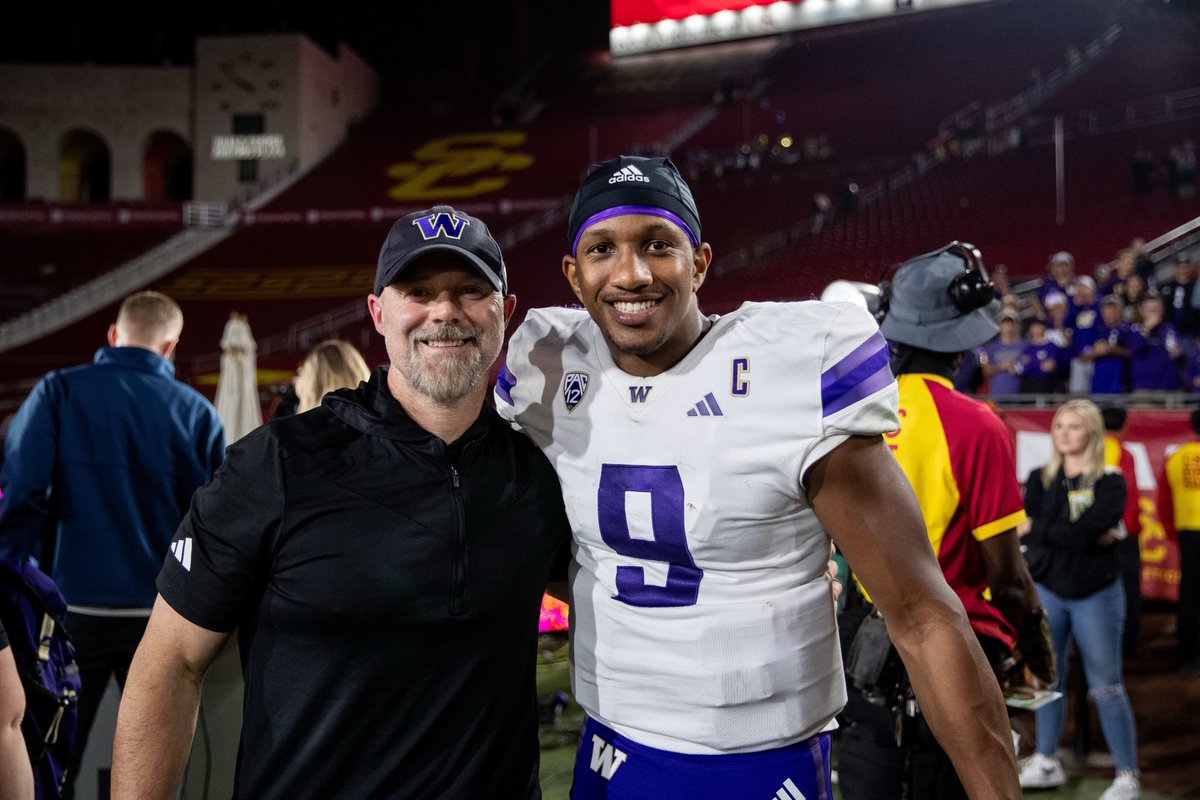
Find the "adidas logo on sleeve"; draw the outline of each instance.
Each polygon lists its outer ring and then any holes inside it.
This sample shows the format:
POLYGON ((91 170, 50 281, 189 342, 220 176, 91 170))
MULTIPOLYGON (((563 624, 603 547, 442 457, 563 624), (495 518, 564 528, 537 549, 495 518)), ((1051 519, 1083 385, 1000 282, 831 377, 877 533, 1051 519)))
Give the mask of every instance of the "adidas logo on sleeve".
POLYGON ((192 560, 192 537, 188 537, 173 542, 171 546, 171 552, 175 558, 182 566, 186 571, 190 571, 192 560))
POLYGON ((643 174, 636 166, 629 165, 617 171, 613 175, 608 181, 609 184, 614 184, 622 182, 650 182, 650 179, 643 174))
POLYGON ((801 791, 789 777, 771 800, 807 800, 801 791))

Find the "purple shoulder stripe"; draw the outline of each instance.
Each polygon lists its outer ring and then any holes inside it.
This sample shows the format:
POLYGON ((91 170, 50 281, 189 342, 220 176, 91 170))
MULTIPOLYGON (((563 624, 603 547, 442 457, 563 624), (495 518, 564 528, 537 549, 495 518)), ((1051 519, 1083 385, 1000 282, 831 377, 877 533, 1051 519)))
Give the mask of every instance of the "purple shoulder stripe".
POLYGON ((497 376, 496 387, 496 394, 509 405, 514 405, 511 396, 511 390, 516 384, 516 379, 505 363, 501 367, 497 376))
POLYGON ((823 417, 835 413, 882 389, 894 380, 890 370, 888 347, 882 335, 878 331, 822 374, 821 385, 823 417))

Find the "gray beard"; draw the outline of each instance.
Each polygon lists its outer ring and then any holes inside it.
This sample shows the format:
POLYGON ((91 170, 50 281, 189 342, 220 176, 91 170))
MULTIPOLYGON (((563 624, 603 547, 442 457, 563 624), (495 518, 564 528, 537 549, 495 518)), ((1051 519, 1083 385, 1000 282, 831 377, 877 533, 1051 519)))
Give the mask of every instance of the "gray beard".
POLYGON ((417 356, 423 350, 421 338, 431 338, 428 331, 410 337, 412 359, 400 366, 403 374, 414 390, 440 404, 452 403, 464 397, 477 385, 499 353, 500 334, 494 337, 484 330, 458 326, 446 326, 433 333, 432 338, 461 339, 473 338, 477 345, 476 349, 465 357, 426 360, 417 356))
POLYGON ((486 372, 488 364, 484 363, 484 353, 477 351, 468 358, 458 358, 433 366, 424 363, 418 359, 414 359, 405 371, 405 375, 413 389, 435 401, 443 404, 456 401, 467 395, 486 372))

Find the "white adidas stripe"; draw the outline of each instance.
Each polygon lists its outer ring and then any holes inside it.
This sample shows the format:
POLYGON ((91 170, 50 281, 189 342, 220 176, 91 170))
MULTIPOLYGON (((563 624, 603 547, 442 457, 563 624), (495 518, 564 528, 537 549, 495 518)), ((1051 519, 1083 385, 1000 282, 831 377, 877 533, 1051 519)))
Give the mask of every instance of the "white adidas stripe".
POLYGON ((777 792, 775 796, 776 800, 806 800, 806 798, 792 780, 788 778, 777 792))
POLYGON ((174 542, 171 547, 171 551, 175 558, 183 567, 186 571, 190 571, 192 558, 192 537, 186 537, 185 539, 174 542))

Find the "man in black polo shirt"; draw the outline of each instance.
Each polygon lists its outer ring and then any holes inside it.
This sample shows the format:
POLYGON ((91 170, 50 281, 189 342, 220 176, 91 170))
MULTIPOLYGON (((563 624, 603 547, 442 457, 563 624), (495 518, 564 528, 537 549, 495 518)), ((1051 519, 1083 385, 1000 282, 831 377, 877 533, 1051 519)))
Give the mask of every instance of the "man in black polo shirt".
POLYGON ((230 631, 239 629, 245 681, 244 719, 235 786, 237 798, 408 798, 524 800, 539 797, 534 658, 539 604, 546 581, 564 562, 569 532, 557 479, 546 457, 484 404, 488 369, 500 351, 505 326, 515 306, 498 246, 481 221, 442 205, 395 222, 381 252, 369 310, 391 360, 356 389, 333 392, 313 411, 271 423, 235 444, 212 483, 197 493, 158 579, 159 597, 126 686, 114 746, 113 798, 173 797, 192 737, 202 676, 230 631))

